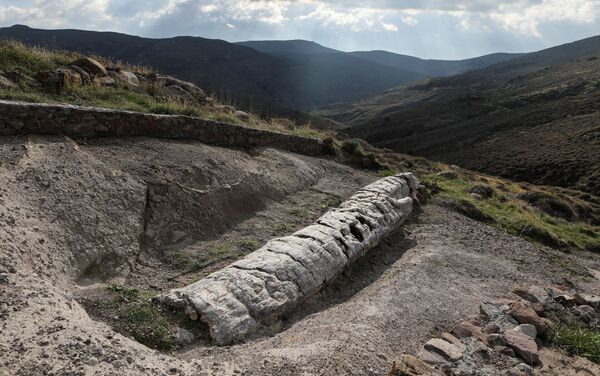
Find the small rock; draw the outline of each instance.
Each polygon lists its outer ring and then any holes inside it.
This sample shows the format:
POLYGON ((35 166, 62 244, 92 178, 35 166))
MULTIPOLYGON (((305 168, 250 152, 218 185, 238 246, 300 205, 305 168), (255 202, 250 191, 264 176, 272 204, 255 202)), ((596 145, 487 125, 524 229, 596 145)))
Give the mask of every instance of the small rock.
POLYGON ((188 345, 194 342, 195 336, 194 338, 194 334, 187 330, 183 328, 179 328, 177 333, 175 337, 175 342, 180 345, 188 345))
POLYGON ((500 330, 499 326, 493 323, 489 323, 491 324, 488 324, 482 329, 483 333, 488 334, 498 333, 500 330))
POLYGON ((471 187, 470 194, 473 195, 477 195, 482 199, 488 199, 492 197, 494 193, 494 189, 486 185, 477 185, 472 188, 471 187))
POLYGON ((502 346, 506 346, 506 341, 503 335, 501 334, 492 334, 488 335, 487 340, 488 344, 493 347, 502 346))
POLYGON ((509 330, 504 333, 505 338, 508 346, 513 349, 518 356, 530 365, 536 365, 540 363, 539 352, 538 347, 534 339, 529 336, 517 331, 509 330))
POLYGON ((418 358, 419 358, 425 362, 432 365, 442 365, 449 364, 448 361, 441 356, 435 353, 429 351, 425 349, 423 349, 418 353, 418 358))
POLYGON ((242 121, 246 122, 250 120, 250 118, 249 114, 243 111, 236 111, 234 114, 235 117, 242 121))
POLYGON ((435 338, 428 341, 424 346, 427 351, 433 352, 453 362, 460 360, 463 356, 463 350, 452 344, 444 340, 437 338, 435 338))
POLYGON ((480 309, 480 313, 485 320, 490 321, 494 320, 500 317, 504 316, 504 311, 498 306, 488 302, 481 304, 479 308, 480 309))
POLYGON ((115 79, 109 76, 105 77, 100 77, 96 78, 96 81, 99 85, 104 86, 114 86, 116 83, 115 79))
POLYGON ((451 332, 458 338, 463 338, 474 337, 480 340, 486 344, 487 339, 480 328, 467 321, 464 321, 454 327, 451 332))
POLYGON ((513 330, 524 334, 534 339, 537 337, 537 330, 535 326, 528 324, 521 324, 513 329, 513 330))
POLYGON ((521 285, 514 288, 513 291, 514 294, 524 299, 533 303, 543 303, 549 299, 549 293, 548 289, 538 286, 529 286, 521 285))
POLYGON ((543 314, 545 310, 545 308, 543 304, 539 303, 532 303, 531 306, 532 309, 539 315, 543 314))
POLYGON ((444 332, 441 336, 442 339, 452 344, 457 347, 462 351, 466 350, 466 346, 456 337, 448 332, 444 332))
POLYGON ((555 301, 567 307, 571 307, 576 305, 576 303, 575 298, 570 295, 566 294, 562 294, 555 297, 554 298, 555 301))
POLYGON ((595 312, 594 308, 588 305, 582 305, 575 308, 576 313, 584 322, 589 323, 594 320, 595 312))
POLYGON ((506 346, 494 346, 494 351, 495 351, 501 354, 511 357, 516 357, 514 350, 506 346))
POLYGON ((585 305, 590 306, 596 309, 600 308, 600 296, 587 295, 583 295, 578 293, 574 295, 575 302, 579 305, 585 305))
POLYGON ((422 360, 416 357, 409 355, 402 355, 399 361, 393 363, 392 371, 387 375, 392 376, 442 376, 443 374, 436 370, 432 367, 422 360))
POLYGON ((518 374, 524 375, 531 376, 534 374, 534 371, 532 367, 526 364, 522 363, 521 363, 511 369, 513 370, 518 374))

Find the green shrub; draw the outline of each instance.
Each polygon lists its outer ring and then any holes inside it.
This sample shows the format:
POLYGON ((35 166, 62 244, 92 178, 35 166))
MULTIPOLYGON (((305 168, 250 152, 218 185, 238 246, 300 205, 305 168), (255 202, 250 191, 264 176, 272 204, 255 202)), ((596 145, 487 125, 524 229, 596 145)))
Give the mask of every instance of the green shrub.
POLYGON ((550 216, 562 218, 566 220, 572 220, 575 216, 573 209, 569 205, 569 204, 559 198, 544 192, 534 191, 519 194, 519 198, 527 202, 550 216))
POLYGON ((574 325, 559 325, 552 329, 550 333, 550 339, 553 344, 558 347, 566 350, 570 353, 574 355, 585 357, 596 363, 600 364, 600 332, 580 326, 574 325))

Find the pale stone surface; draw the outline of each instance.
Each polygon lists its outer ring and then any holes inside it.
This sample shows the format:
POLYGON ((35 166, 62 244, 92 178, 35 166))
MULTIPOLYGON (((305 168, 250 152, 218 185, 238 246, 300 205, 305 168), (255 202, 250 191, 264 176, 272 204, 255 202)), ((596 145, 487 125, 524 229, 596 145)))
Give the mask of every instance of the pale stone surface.
POLYGON ((519 332, 528 336, 534 339, 537 337, 537 332, 536 327, 530 324, 522 324, 512 329, 515 331, 519 332))
POLYGON ((446 359, 453 362, 457 361, 463 357, 463 351, 456 346, 444 340, 437 338, 435 338, 428 341, 425 345, 425 349, 432 352, 436 353, 442 356, 446 359))
POLYGON ((401 174, 380 180, 363 188, 338 207, 326 213, 313 224, 298 231, 290 236, 271 240, 263 247, 245 257, 193 284, 161 295, 158 299, 168 305, 183 309, 191 318, 198 318, 209 324, 211 336, 220 344, 228 344, 242 339, 261 325, 270 325, 292 310, 302 301, 318 291, 327 283, 333 280, 347 267, 399 227, 411 212, 418 182, 412 174, 401 174))

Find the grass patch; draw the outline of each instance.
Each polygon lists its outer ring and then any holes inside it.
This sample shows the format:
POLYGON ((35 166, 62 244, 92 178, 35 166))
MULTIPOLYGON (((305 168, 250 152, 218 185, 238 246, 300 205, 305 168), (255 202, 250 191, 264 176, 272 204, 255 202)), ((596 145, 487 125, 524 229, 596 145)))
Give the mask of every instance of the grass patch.
POLYGON ((108 297, 83 303, 86 305, 90 305, 95 314, 111 322, 117 331, 149 347, 160 350, 173 350, 176 346, 165 313, 151 303, 151 299, 155 294, 155 292, 115 285, 107 286, 108 297))
POLYGON ((244 252, 249 253, 254 251, 258 249, 259 247, 259 242, 255 240, 249 239, 242 239, 237 242, 238 249, 239 249, 244 252))
POLYGON ((550 339, 553 345, 566 350, 571 354, 587 358, 596 363, 600 364, 600 332, 580 326, 574 325, 558 325, 550 331, 550 339))
POLYGON ((470 195, 474 187, 481 187, 481 181, 474 177, 459 176, 455 179, 437 175, 429 175, 424 179, 428 184, 436 187, 439 191, 438 195, 454 202, 459 212, 478 220, 491 223, 512 235, 520 236, 532 241, 560 249, 569 249, 592 250, 600 249, 600 233, 596 227, 586 223, 569 221, 559 216, 552 216, 529 204, 521 199, 525 193, 524 188, 514 183, 506 182, 501 183, 501 195, 495 194, 486 199, 477 199, 470 195))

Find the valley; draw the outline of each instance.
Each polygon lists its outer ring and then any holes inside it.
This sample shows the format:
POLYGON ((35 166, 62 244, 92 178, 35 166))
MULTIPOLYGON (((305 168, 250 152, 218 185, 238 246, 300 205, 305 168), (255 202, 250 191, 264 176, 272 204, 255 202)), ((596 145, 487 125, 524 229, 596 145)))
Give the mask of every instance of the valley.
POLYGON ((383 95, 351 104, 332 105, 314 113, 349 125, 345 132, 364 139, 378 146, 409 154, 418 155, 519 181, 573 188, 595 194, 600 190, 599 181, 600 141, 598 137, 598 96, 600 40, 596 37, 524 56, 480 70, 448 78, 440 78, 390 90, 383 95))
POLYGON ((41 375, 216 375, 575 376, 600 374, 600 113, 600 36, 529 54, 496 53, 466 60, 429 60, 381 51, 343 52, 303 40, 229 42, 195 37, 151 39, 110 32, 35 29, 17 25, 0 29, 0 375, 34 376, 41 375))

